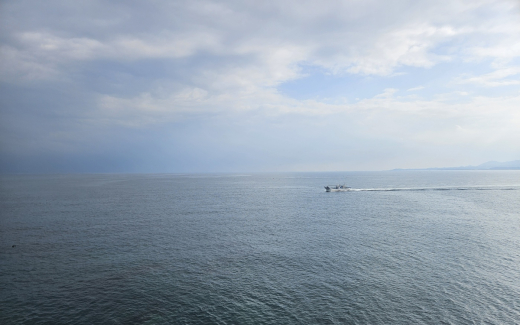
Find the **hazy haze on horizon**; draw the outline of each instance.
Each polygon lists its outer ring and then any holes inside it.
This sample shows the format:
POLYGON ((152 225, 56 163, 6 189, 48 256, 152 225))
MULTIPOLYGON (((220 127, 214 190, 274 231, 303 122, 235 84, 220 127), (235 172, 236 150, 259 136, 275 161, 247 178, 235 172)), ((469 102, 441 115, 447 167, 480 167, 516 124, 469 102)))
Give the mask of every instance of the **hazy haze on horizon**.
POLYGON ((512 1, 302 1, 157 1, 149 2, 119 1, 60 1, 8 0, 0 2, 0 172, 215 172, 373 170, 478 165, 490 160, 507 161, 520 159, 520 1, 512 1))

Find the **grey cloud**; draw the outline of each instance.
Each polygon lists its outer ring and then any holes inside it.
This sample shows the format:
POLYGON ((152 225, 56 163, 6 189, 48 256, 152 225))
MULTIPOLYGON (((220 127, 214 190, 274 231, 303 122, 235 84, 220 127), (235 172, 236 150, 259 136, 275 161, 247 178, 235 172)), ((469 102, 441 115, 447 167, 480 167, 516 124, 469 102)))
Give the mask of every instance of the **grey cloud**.
MULTIPOLYGON (((405 40, 404 46, 432 46, 436 42, 427 28, 440 28, 447 24, 456 28, 469 20, 473 24, 475 12, 468 10, 486 3, 480 2, 458 2, 448 1, 442 5, 438 3, 405 1, 393 2, 361 1, 320 3, 313 1, 256 2, 160 1, 151 3, 82 1, 75 3, 57 1, 41 2, 5 2, 4 39, 10 39, 11 46, 23 50, 24 45, 28 51, 43 53, 48 42, 57 49, 48 53, 61 59, 63 55, 70 55, 69 59, 79 59, 105 57, 116 59, 141 58, 162 56, 173 58, 205 51, 215 54, 240 55, 269 51, 270 47, 292 46, 305 49, 306 55, 300 59, 321 64, 329 68, 339 64, 344 69, 354 65, 368 73, 378 72, 363 68, 358 61, 375 49, 371 46, 387 34, 394 35, 401 29, 426 28, 425 32, 417 36, 425 40, 407 44, 410 35, 391 39, 394 45, 405 40), (263 49, 255 48, 258 43, 263 49)), ((406 64, 410 61, 395 61, 390 57, 390 69, 397 64, 406 64)), ((442 39, 450 35, 439 35, 442 39)), ((392 44, 382 44, 387 47, 392 44)))
MULTIPOLYGON (((356 103, 330 104, 316 100, 301 101, 282 95, 276 88, 287 81, 305 77, 302 65, 316 67, 325 73, 341 75, 356 74, 373 78, 402 72, 403 67, 434 68, 444 62, 493 61, 499 71, 513 71, 519 42, 514 1, 243 1, 36 1, 2 1, 0 5, 0 78, 2 82, 0 106, 2 117, 0 133, 5 170, 84 171, 144 170, 183 171, 303 168, 305 164, 319 168, 335 168, 325 164, 332 159, 353 160, 349 168, 361 168, 369 157, 394 155, 386 147, 404 152, 418 143, 442 147, 454 136, 460 146, 481 141, 482 134, 498 128, 485 118, 493 103, 501 103, 505 111, 493 124, 513 121, 504 132, 504 143, 514 138, 517 115, 512 111, 518 100, 471 98, 468 105, 456 105, 444 99, 426 100, 399 97, 397 90, 382 97, 366 98, 356 103), (476 125, 468 126, 468 111, 475 115, 476 125), (357 158, 339 150, 357 152, 357 158), (38 167, 38 156, 46 163, 38 167)), ((496 81, 495 75, 488 73, 472 81, 496 81)))

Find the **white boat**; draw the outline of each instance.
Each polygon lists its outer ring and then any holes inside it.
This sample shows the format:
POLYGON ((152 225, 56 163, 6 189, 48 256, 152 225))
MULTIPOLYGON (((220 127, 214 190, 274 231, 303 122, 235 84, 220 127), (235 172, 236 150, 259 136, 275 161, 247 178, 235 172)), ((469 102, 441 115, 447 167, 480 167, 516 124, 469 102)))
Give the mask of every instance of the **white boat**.
POLYGON ((351 189, 351 187, 348 187, 344 185, 326 185, 325 188, 326 192, 337 192, 350 191, 351 189))

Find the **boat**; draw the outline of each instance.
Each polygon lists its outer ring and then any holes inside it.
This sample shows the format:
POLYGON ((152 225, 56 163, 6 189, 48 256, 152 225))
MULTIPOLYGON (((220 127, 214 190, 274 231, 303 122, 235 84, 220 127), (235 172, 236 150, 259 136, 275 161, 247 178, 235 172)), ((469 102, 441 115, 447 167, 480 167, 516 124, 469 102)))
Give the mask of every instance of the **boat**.
POLYGON ((344 185, 326 185, 325 188, 326 192, 339 192, 350 191, 351 189, 351 187, 348 187, 344 185))

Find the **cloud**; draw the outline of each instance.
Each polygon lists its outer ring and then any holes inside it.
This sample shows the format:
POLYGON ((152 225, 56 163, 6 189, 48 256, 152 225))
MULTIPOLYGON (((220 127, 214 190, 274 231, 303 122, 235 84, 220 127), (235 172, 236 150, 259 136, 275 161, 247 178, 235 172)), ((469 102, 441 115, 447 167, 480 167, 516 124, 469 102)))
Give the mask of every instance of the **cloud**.
POLYGON ((519 85, 520 81, 518 77, 517 77, 520 73, 520 66, 516 67, 511 67, 498 69, 490 73, 474 77, 463 78, 458 82, 463 83, 469 83, 478 85, 486 87, 495 87, 515 85, 519 85))
MULTIPOLYGON (((452 53, 436 53, 436 47, 464 35, 507 35, 509 42, 492 42, 492 37, 486 37, 486 46, 475 44, 470 50, 473 56, 501 58, 519 54, 510 50, 520 44, 516 35, 520 25, 511 19, 501 23, 493 17, 487 17, 478 24, 491 25, 495 28, 475 29, 477 21, 483 18, 478 12, 488 8, 495 10, 510 10, 492 2, 459 1, 431 4, 423 2, 410 6, 407 0, 389 4, 378 2, 331 2, 325 5, 312 1, 257 4, 253 2, 215 2, 201 1, 168 3, 160 1, 155 6, 130 8, 126 4, 109 3, 114 17, 110 20, 103 16, 101 3, 94 1, 94 11, 84 25, 91 23, 95 27, 92 32, 85 27, 73 32, 51 20, 42 22, 40 26, 31 28, 31 22, 11 22, 19 28, 10 36, 9 48, 14 49, 24 62, 46 66, 50 69, 69 69, 63 62, 108 59, 115 60, 138 60, 160 58, 177 59, 202 53, 221 56, 250 56, 251 60, 246 64, 291 71, 270 74, 274 82, 280 82, 297 75, 296 65, 303 63, 320 66, 334 73, 348 73, 372 75, 389 75, 402 66, 429 68, 440 62, 453 59, 452 53), (143 29, 138 33, 128 33, 135 25, 143 29), (124 14, 114 14, 117 9, 124 14), (446 5, 445 11, 438 9, 446 5)), ((70 7, 68 22, 80 13, 70 7)), ((3 7, 16 7, 12 2, 3 7)), ((44 9, 43 13, 53 9, 44 9)))
POLYGON ((407 91, 416 91, 421 90, 425 88, 424 86, 418 86, 416 87, 412 87, 414 88, 407 89, 407 91))
POLYGON ((233 1, 155 1, 151 3, 81 0, 72 3, 55 0, 45 1, 2 1, 0 13, 0 80, 5 87, 2 91, 2 149, 34 151, 37 146, 50 152, 102 147, 103 139, 113 138, 112 146, 130 146, 140 132, 154 134, 148 140, 177 148, 217 148, 250 152, 252 161, 273 149, 272 158, 284 156, 290 146, 297 147, 299 138, 313 144, 306 159, 318 153, 325 158, 325 150, 343 146, 362 151, 358 146, 384 151, 394 145, 402 149, 417 146, 481 146, 502 143, 511 152, 518 152, 519 107, 518 86, 520 47, 520 10, 516 1, 375 1, 233 1), (281 87, 296 80, 309 80, 310 87, 296 89, 297 96, 286 95, 281 87), (204 138, 168 129, 186 130, 187 125, 211 134, 204 138), (234 143, 238 137, 263 148, 262 152, 234 143), (319 84, 321 76, 331 76, 328 80, 343 80, 344 84, 319 84), (307 97, 308 88, 332 90, 307 97), (287 147, 277 147, 280 138, 287 139, 287 147), (336 136, 333 142, 327 134, 331 128, 336 136), (155 128, 166 129, 155 135, 155 128))

